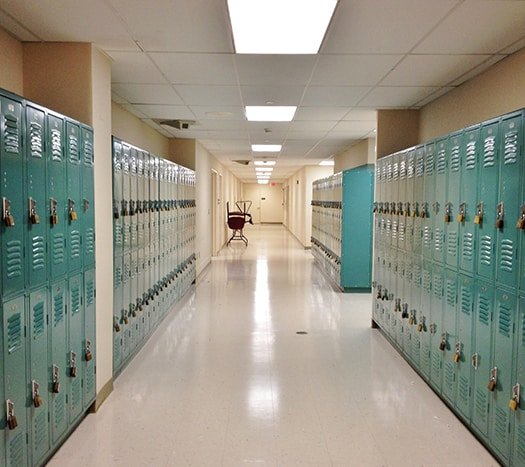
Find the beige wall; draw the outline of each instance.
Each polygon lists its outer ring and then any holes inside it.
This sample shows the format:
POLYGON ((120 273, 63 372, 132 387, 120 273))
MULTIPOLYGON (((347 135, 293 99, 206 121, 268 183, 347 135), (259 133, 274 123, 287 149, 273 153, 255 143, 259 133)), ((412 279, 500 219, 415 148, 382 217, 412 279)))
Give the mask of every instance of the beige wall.
POLYGON ((171 138, 169 141, 169 154, 173 157, 173 161, 188 168, 195 170, 195 162, 196 144, 196 140, 194 139, 171 138))
POLYGON ((112 102, 111 107, 112 114, 111 125, 113 135, 127 142, 158 156, 166 158, 170 154, 169 139, 159 133, 116 103, 112 102))
POLYGON ((470 80, 436 100, 423 107, 420 111, 420 128, 419 141, 423 142, 431 139, 499 115, 521 108, 525 107, 525 48, 499 62, 480 75, 470 80))
POLYGON ((419 111, 415 110, 378 110, 377 115, 377 159, 397 151, 414 145, 418 143, 419 135, 419 111))
POLYGON ((23 95, 23 47, 21 43, 7 33, 4 29, 0 28, 0 87, 16 94, 23 95))
POLYGON ((335 163, 333 172, 335 173, 370 163, 375 163, 376 157, 376 138, 369 138, 359 142, 344 152, 334 157, 334 161, 335 163))

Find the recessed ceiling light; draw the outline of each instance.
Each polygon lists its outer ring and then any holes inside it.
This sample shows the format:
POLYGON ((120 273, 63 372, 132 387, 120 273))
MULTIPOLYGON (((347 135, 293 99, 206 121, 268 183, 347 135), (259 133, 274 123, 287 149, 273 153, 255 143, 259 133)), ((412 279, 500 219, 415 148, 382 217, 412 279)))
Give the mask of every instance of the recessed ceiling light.
POLYGON ((280 152, 282 147, 282 145, 274 144, 275 145, 269 144, 252 144, 251 147, 252 147, 252 151, 257 152, 280 152))
POLYGON ((274 166, 276 163, 276 161, 269 161, 255 160, 254 163, 254 165, 259 166, 274 166))
POLYGON ((273 167, 255 167, 255 171, 258 172, 267 172, 271 173, 273 171, 273 167))
POLYGON ((332 160, 324 160, 319 163, 320 166, 334 166, 335 164, 336 163, 332 160))
POLYGON ((236 53, 263 54, 317 54, 336 6, 338 0, 312 0, 308 1, 300 0, 228 0, 228 6, 233 33, 236 53))
POLYGON ((258 180, 257 183, 260 184, 268 184, 269 182, 269 180, 258 180))
POLYGON ((246 106, 245 109, 246 117, 248 121, 276 121, 274 122, 283 121, 292 121, 297 108, 296 106, 246 106))

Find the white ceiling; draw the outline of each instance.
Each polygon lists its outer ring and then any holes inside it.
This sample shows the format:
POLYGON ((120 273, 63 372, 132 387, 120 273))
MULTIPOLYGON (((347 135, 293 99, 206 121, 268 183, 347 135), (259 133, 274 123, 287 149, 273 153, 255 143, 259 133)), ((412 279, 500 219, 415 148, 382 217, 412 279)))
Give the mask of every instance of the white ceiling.
POLYGON ((271 180, 281 181, 306 164, 314 164, 344 150, 375 131, 376 109, 393 108, 418 108, 454 88, 525 45, 525 1, 507 0, 340 0, 318 55, 235 55, 225 0, 47 0, 3 0, 0 4, 0 25, 22 41, 92 41, 112 58, 112 99, 167 137, 196 138, 215 156, 244 181, 254 181, 253 165, 241 166, 233 160, 253 159, 249 144, 266 142, 284 144, 271 180), (243 105, 264 105, 268 100, 280 105, 298 105, 293 123, 246 122, 243 105), (183 131, 158 126, 154 119, 186 119, 198 121, 195 126, 183 131))

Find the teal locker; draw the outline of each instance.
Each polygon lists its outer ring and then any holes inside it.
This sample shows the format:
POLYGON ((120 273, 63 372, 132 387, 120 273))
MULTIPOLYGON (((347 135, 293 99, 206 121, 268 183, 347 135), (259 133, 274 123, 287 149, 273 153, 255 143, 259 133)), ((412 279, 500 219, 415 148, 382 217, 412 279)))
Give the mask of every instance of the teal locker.
POLYGON ((129 145, 122 143, 122 150, 122 212, 121 211, 122 218, 123 249, 123 253, 129 252, 131 248, 131 207, 130 204, 131 198, 130 188, 131 190, 130 171, 130 153, 131 149, 129 145))
POLYGON ((431 206, 435 198, 435 142, 430 142, 425 146, 424 165, 424 192, 423 201, 419 208, 422 221, 422 254, 425 259, 433 259, 433 213, 431 206))
POLYGON ((473 340, 473 332, 474 290, 474 282, 473 278, 465 275, 460 275, 458 281, 458 336, 455 346, 456 355, 455 360, 457 371, 457 394, 455 407, 466 420, 470 421, 472 409, 472 370, 471 360, 473 340))
POLYGON ((18 293, 24 289, 26 277, 26 268, 24 256, 24 241, 27 222, 26 215, 27 209, 24 197, 24 187, 25 173, 23 151, 23 136, 22 103, 5 96, 0 96, 0 156, 2 175, 0 190, 2 205, 2 220, 0 230, 0 234, 2 254, 0 259, 2 266, 2 293, 4 297, 18 293))
POLYGON ((485 441, 488 437, 489 416, 490 402, 490 393, 487 386, 491 378, 492 364, 492 328, 494 309, 494 287, 489 283, 480 281, 476 283, 474 310, 474 345, 471 359, 473 370, 473 377, 472 381, 473 391, 473 408, 471 422, 473 428, 485 441))
POLYGON ((67 269, 66 236, 66 228, 68 220, 66 193, 66 161, 64 153, 64 122, 62 116, 48 113, 47 134, 48 147, 47 152, 48 197, 45 216, 49 226, 49 273, 51 281, 64 277, 67 269))
POLYGON ((138 166, 138 153, 136 148, 132 147, 131 146, 129 154, 129 202, 130 210, 129 208, 130 218, 130 248, 135 250, 138 246, 138 212, 137 208, 138 194, 138 172, 137 174, 138 166))
POLYGON ((417 330, 420 336, 420 345, 421 349, 420 354, 419 368, 427 380, 429 378, 431 365, 431 353, 432 337, 431 328, 433 312, 432 311, 432 268, 430 263, 425 263, 423 269, 420 274, 421 276, 421 315, 417 326, 417 330))
POLYGON ((405 290, 404 283, 405 279, 406 263, 404 255, 401 251, 398 251, 396 268, 395 273, 395 288, 394 295, 393 312, 391 316, 392 322, 392 338, 401 349, 403 344, 403 331, 401 314, 402 304, 405 300, 405 290))
POLYGON ((444 352, 449 345, 448 338, 443 326, 443 318, 445 302, 444 291, 444 273, 442 268, 433 268, 432 279, 432 293, 431 316, 431 321, 429 327, 429 331, 431 336, 430 343, 430 382, 433 388, 439 393, 441 393, 442 383, 442 365, 444 352))
POLYGON ((508 462, 511 446, 510 421, 510 410, 508 406, 509 398, 514 383, 513 364, 514 330, 517 306, 517 297, 511 290, 496 288, 495 314, 493 366, 497 370, 496 386, 491 394, 492 404, 491 419, 489 425, 490 443, 504 461, 508 462))
POLYGON ((476 209, 478 201, 478 170, 480 150, 479 143, 480 127, 477 125, 466 130, 464 135, 461 153, 462 162, 461 167, 460 203, 457 221, 459 225, 459 266, 460 270, 471 274, 475 272, 475 229, 474 218, 476 214, 476 209))
POLYGON ((123 327, 122 318, 122 308, 123 292, 122 285, 123 263, 123 259, 122 255, 115 255, 114 260, 114 274, 113 285, 114 289, 113 296, 113 307, 114 311, 113 315, 113 374, 116 374, 120 369, 122 362, 123 327))
POLYGON ((82 399, 82 382, 83 376, 82 372, 83 334, 83 326, 84 322, 82 297, 83 293, 82 280, 82 274, 77 274, 69 278, 68 290, 69 294, 68 301, 69 322, 68 359, 68 368, 67 375, 68 385, 69 423, 74 424, 79 418, 83 410, 82 399))
MULTIPOLYGON (((392 192, 393 163, 393 156, 389 156, 385 158, 385 171, 386 175, 385 184, 385 199, 386 199, 384 207, 385 219, 385 244, 388 248, 392 246, 392 220, 391 207, 393 203, 392 192)), ((181 258, 182 263, 183 258, 181 258)))
POLYGON ((29 332, 29 358, 30 362, 28 380, 30 388, 30 400, 28 413, 29 417, 32 464, 40 464, 48 452, 50 447, 49 404, 49 378, 48 347, 49 343, 48 328, 48 301, 47 286, 29 294, 29 320, 28 324, 29 332))
POLYGON ((83 286, 84 294, 84 335, 82 359, 84 368, 83 369, 84 384, 83 385, 83 408, 86 409, 92 404, 95 399, 96 393, 96 279, 95 268, 84 272, 84 282, 83 286))
POLYGON ((409 355, 416 366, 419 366, 421 357, 421 335, 418 330, 419 321, 423 312, 422 307, 422 269, 421 264, 413 264, 411 289, 410 304, 408 310, 409 314, 408 319, 405 319, 405 324, 410 335, 410 353, 409 355))
POLYGON ((477 226, 477 252, 476 259, 477 274, 481 277, 490 280, 494 280, 495 263, 496 261, 494 257, 495 249, 495 239, 496 231, 495 227, 496 217, 496 209, 498 189, 498 181, 499 159, 498 151, 499 145, 499 121, 493 121, 482 124, 481 131, 481 153, 478 184, 479 182, 479 197, 474 221, 477 226))
POLYGON ((120 140, 113 138, 113 233, 114 255, 121 255, 123 251, 123 214, 124 212, 123 197, 122 161, 122 144, 120 140))
POLYGON ((95 263, 95 224, 94 201, 94 156, 93 133, 92 129, 86 126, 81 126, 81 137, 82 149, 81 153, 82 161, 82 207, 81 211, 82 215, 83 241, 83 265, 86 269, 92 267, 95 263))
POLYGON ((461 149, 463 142, 463 132, 451 135, 448 139, 447 144, 447 187, 445 193, 445 201, 443 218, 444 222, 445 242, 445 262, 448 267, 454 268, 458 268, 459 252, 459 224, 456 219, 459 213, 461 177, 461 149))
POLYGON ((406 229, 405 236, 405 250, 409 253, 413 253, 414 249, 414 219, 413 214, 415 194, 414 193, 414 189, 416 173, 415 169, 416 165, 415 149, 411 149, 407 152, 406 159, 406 166, 407 173, 406 177, 405 200, 404 212, 406 229))
POLYGON ((518 195, 521 191, 521 180, 523 172, 523 119, 522 112, 517 112, 502 119, 500 129, 501 136, 500 163, 500 188, 497 208, 498 216, 496 222, 497 231, 496 236, 496 244, 497 248, 496 259, 497 268, 496 275, 497 283, 505 286, 516 287, 518 283, 519 261, 518 253, 519 231, 516 227, 516 222, 521 216, 521 200, 518 195))
POLYGON ((443 139, 436 142, 435 171, 435 197, 432 205, 433 223, 433 257, 434 261, 443 264, 445 257, 444 245, 445 235, 445 221, 447 197, 447 149, 448 139, 443 139))
POLYGON ((443 335, 445 333, 446 343, 442 351, 443 363, 443 379, 442 394, 452 405, 455 403, 456 393, 456 373, 457 367, 455 361, 456 349, 456 345, 459 341, 457 327, 458 282, 457 273, 458 272, 446 269, 445 274, 444 292, 445 292, 443 311, 443 335))
POLYGON ((416 147, 415 160, 415 177, 414 184, 412 213, 413 221, 413 253, 420 256, 422 253, 422 238, 423 220, 421 217, 422 209, 424 205, 425 194, 424 187, 425 165, 425 157, 424 146, 416 147))
POLYGON ((407 222, 408 220, 406 216, 407 190, 407 185, 408 169, 407 164, 408 152, 404 151, 399 154, 399 167, 398 198, 398 206, 397 210, 398 216, 398 247, 403 251, 407 251, 407 222))
POLYGON ((512 390, 508 400, 515 399, 518 403, 513 415, 514 421, 514 434, 511 464, 516 466, 525 465, 525 396, 523 392, 525 389, 525 294, 522 294, 520 298, 517 341, 516 351, 516 369, 517 373, 514 381, 512 390))
POLYGON ((28 228, 27 233, 27 239, 28 243, 26 247, 27 255, 27 286, 33 289, 46 283, 48 274, 47 233, 48 232, 46 210, 47 201, 46 194, 46 161, 45 154, 47 150, 45 140, 46 132, 45 127, 46 117, 45 110, 28 104, 25 108, 26 124, 26 159, 27 173, 26 186, 27 194, 25 198, 26 202, 26 208, 25 215, 28 228))
POLYGON ((3 312, 3 333, 4 339, 3 346, 4 380, 4 413, 3 420, 9 419, 12 413, 16 418, 17 426, 5 425, 5 466, 16 467, 28 465, 28 451, 26 442, 27 430, 27 408, 29 396, 26 369, 26 354, 27 342, 25 334, 25 297, 21 295, 2 304, 3 312))
POLYGON ((67 217, 66 219, 67 237, 68 271, 75 272, 80 270, 82 265, 82 227, 79 219, 79 215, 78 211, 81 207, 81 147, 80 128, 78 124, 72 121, 66 120, 66 149, 67 171, 67 191, 66 195, 67 217))
POLYGON ((122 285, 122 299, 121 320, 122 342, 122 360, 125 361, 131 353, 131 343, 132 334, 131 323, 132 319, 130 316, 130 300, 131 292, 130 288, 131 268, 131 254, 126 252, 123 256, 122 285))
MULTIPOLYGON (((3 465, 6 459, 5 455, 6 451, 5 446, 5 440, 7 427, 6 424, 6 413, 4 408, 0 413, 0 461, 3 465)), ((3 329, 0 333, 0 347, 2 350, 2 358, 0 358, 0 399, 1 403, 5 404, 6 399, 4 396, 4 385, 5 381, 4 374, 5 376, 4 367, 4 336, 3 329)), ((2 308, 2 317, 3 315, 3 306, 2 308)))
POLYGON ((68 371, 68 355, 67 336, 68 326, 66 309, 67 301, 67 292, 66 281, 59 281, 51 286, 51 310, 50 323, 51 345, 50 356, 51 360, 49 381, 51 381, 50 413, 52 445, 56 446, 59 441, 66 431, 68 427, 67 398, 67 388, 66 383, 68 371))
POLYGON ((400 154, 397 153, 392 156, 392 165, 391 198, 391 207, 390 211, 391 217, 391 246, 394 248, 398 248, 399 238, 399 213, 398 209, 399 205, 399 176, 400 154))

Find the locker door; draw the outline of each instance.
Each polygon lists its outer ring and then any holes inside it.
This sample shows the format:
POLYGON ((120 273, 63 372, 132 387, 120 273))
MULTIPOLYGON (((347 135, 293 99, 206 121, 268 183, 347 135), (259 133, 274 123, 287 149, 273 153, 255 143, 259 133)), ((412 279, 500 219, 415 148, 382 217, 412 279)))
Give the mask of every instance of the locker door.
POLYGON ((94 157, 93 134, 92 129, 86 126, 81 126, 82 155, 82 210, 81 208, 84 237, 83 242, 83 262, 84 268, 91 268, 95 263, 95 235, 94 190, 94 157))
POLYGON ((136 249, 138 245, 138 215, 137 211, 138 191, 137 173, 138 163, 137 159, 138 155, 136 148, 132 147, 131 146, 129 156, 129 203, 130 207, 129 211, 130 215, 130 249, 136 249))
POLYGON ((509 458, 511 445, 510 426, 510 411, 508 404, 514 379, 513 368, 513 342, 517 305, 517 299, 515 294, 504 289, 496 289, 494 343, 493 368, 497 368, 497 382, 495 390, 491 394, 492 403, 491 420, 489 425, 490 433, 490 443, 506 462, 509 458))
POLYGON ((421 217, 421 211, 424 205, 425 194, 424 187, 424 178, 425 172, 424 168, 425 158, 424 146, 416 147, 415 162, 415 175, 412 205, 413 227, 413 253, 417 255, 422 255, 422 238, 423 220, 421 217))
POLYGON ((457 372, 457 390, 456 407, 460 414, 462 414, 467 421, 470 421, 472 409, 472 368, 471 361, 473 338, 472 334, 473 326, 474 292, 474 282, 472 278, 461 274, 459 279, 458 328, 458 336, 455 349, 458 353, 459 360, 456 362, 457 372))
POLYGON ((479 281, 476 285, 474 312, 474 346, 471 358, 473 369, 473 409, 471 422, 474 429, 485 439, 487 440, 488 432, 490 401, 489 397, 490 393, 487 388, 491 373, 492 349, 492 327, 494 307, 494 287, 484 282, 479 281))
POLYGON ((66 161, 64 153, 64 123, 62 118, 56 115, 48 113, 47 138, 49 146, 47 153, 48 194, 47 205, 43 214, 49 223, 49 272, 51 281, 64 277, 66 273, 67 264, 66 243, 66 226, 68 222, 67 213, 66 186, 66 161))
MULTIPOLYGON (((407 325, 410 334, 411 346, 410 355, 416 366, 420 366, 421 354, 421 334, 418 330, 419 320, 423 316, 422 301, 423 297, 422 286, 422 269, 420 264, 418 265, 413 265, 412 284, 412 290, 411 303, 409 309, 409 318, 405 321, 407 325)), ((423 265, 424 270, 425 265, 423 265)))
POLYGON ((129 288, 130 292, 129 299, 129 309, 130 319, 129 319, 132 332, 131 337, 131 351, 136 348, 136 347, 139 342, 139 331, 138 327, 139 321, 137 306, 138 288, 137 289, 138 281, 138 250, 134 248, 130 254, 130 280, 129 288))
POLYGON ((456 387, 455 383, 456 377, 456 366, 454 359, 456 344, 459 342, 457 330, 457 313, 458 293, 457 274, 455 271, 445 270, 445 293, 443 311, 443 334, 446 334, 446 344, 442 353, 443 359, 443 382, 442 393, 445 398, 449 400, 451 404, 454 404, 456 396, 456 387))
POLYGON ((81 208, 81 166, 80 153, 81 149, 80 130, 79 125, 71 121, 66 121, 66 148, 67 170, 67 199, 65 200, 67 212, 67 237, 68 267, 69 271, 79 271, 82 265, 82 235, 78 212, 81 208))
POLYGON ((399 156, 399 183, 398 206, 399 229, 398 236, 398 246, 403 251, 407 251, 407 243, 408 239, 407 228, 408 219, 406 209, 407 211, 407 195, 408 173, 408 151, 404 151, 399 156))
POLYGON ((25 170, 23 162, 23 137, 22 104, 5 96, 0 96, 0 158, 2 170, 2 177, 0 191, 2 206, 2 220, 0 230, 1 248, 2 254, 0 258, 2 266, 2 292, 4 297, 14 294, 24 289, 26 269, 24 258, 24 239, 27 222, 26 214, 27 210, 23 194, 24 190, 25 170))
POLYGON ((518 408, 514 413, 514 419, 515 420, 513 450, 511 464, 516 466, 525 465, 525 397, 523 392, 525 389, 525 293, 520 298, 519 318, 518 323, 517 345, 516 364, 517 374, 513 385, 518 384, 520 393, 518 408))
POLYGON ((96 365, 96 305, 95 301, 96 293, 95 288, 96 284, 95 269, 91 269, 84 273, 84 330, 83 354, 82 352, 84 382, 83 389, 83 408, 86 409, 93 403, 96 395, 96 373, 95 371, 96 365))
POLYGON ((122 348, 122 360, 125 361, 129 356, 131 352, 132 336, 131 321, 130 314, 131 286, 130 282, 131 276, 131 253, 126 253, 123 257, 122 289, 122 303, 121 316, 122 348))
POLYGON ((435 199, 435 143, 431 142, 425 146, 424 165, 424 193, 423 202, 420 206, 420 215, 422 218, 422 254, 427 259, 432 259, 433 255, 433 223, 434 211, 431 209, 435 199))
POLYGON ((126 144, 122 143, 122 213, 122 223, 123 245, 123 250, 125 254, 131 250, 131 219, 130 212, 131 214, 130 204, 131 196, 130 189, 131 191, 130 168, 130 147, 126 144))
POLYGON ((479 221, 477 224, 477 237, 476 244, 477 248, 476 261, 477 272, 480 277, 492 280, 494 279, 495 261, 494 255, 496 228, 495 230, 496 212, 496 207, 498 180, 499 158, 498 150, 499 146, 499 124, 496 120, 492 122, 482 125, 481 132, 481 155, 479 173, 479 198, 476 210, 478 217, 474 222, 479 221))
POLYGON ((413 149, 408 151, 406 158, 406 167, 407 173, 406 178, 404 214, 405 216, 405 249, 408 253, 412 253, 414 250, 414 218, 412 217, 414 206, 414 196, 415 174, 415 166, 416 162, 415 155, 415 150, 413 149))
MULTIPOLYGON (((386 199, 385 212, 386 216, 385 225, 385 234, 386 246, 392 246, 393 241, 392 238, 392 211, 391 207, 393 203, 392 191, 393 165, 393 156, 389 156, 385 158, 386 174, 385 193, 386 199)), ((181 235, 183 232, 184 224, 181 227, 181 235)), ((182 188, 184 189, 184 185, 182 188)))
POLYGON ((48 352, 48 300, 47 289, 45 287, 30 294, 29 299, 29 353, 30 365, 29 372, 30 402, 28 411, 31 434, 30 435, 31 443, 32 463, 36 464, 41 462, 50 449, 50 429, 48 416, 49 404, 49 375, 48 352), (33 399, 39 395, 42 401, 40 408, 34 406, 33 399))
POLYGON ((28 243, 26 247, 28 264, 27 286, 31 288, 36 288, 46 283, 48 271, 47 242, 46 189, 46 160, 44 156, 46 151, 45 136, 45 112, 41 109, 27 105, 26 110, 26 153, 27 175, 26 185, 27 193, 25 214, 28 226, 28 243))
POLYGON ((395 273, 396 281, 394 295, 394 303, 392 317, 392 337, 395 343, 401 348, 403 343, 402 324, 401 312, 402 304, 405 300, 404 292, 404 285, 406 264, 404 256, 399 251, 397 261, 397 268, 395 273))
POLYGON ((466 130, 463 141, 461 155, 462 159, 461 168, 460 199, 460 209, 462 217, 457 218, 459 226, 459 268, 463 271, 469 273, 474 273, 475 269, 475 229, 474 218, 478 201, 478 195, 477 191, 478 183, 478 170, 480 149, 479 140, 480 129, 478 125, 466 130))
POLYGON ((443 214, 445 233, 445 263, 450 267, 454 269, 458 267, 459 251, 459 224, 457 221, 457 216, 459 212, 460 195, 461 159, 460 153, 463 139, 463 133, 459 133, 450 136, 448 140, 447 155, 447 188, 445 194, 444 216, 443 214))
POLYGON ((444 340, 446 346, 447 340, 447 336, 443 327, 444 289, 444 274, 442 268, 434 268, 432 275, 432 293, 431 316, 431 321, 429 327, 431 337, 430 342, 430 380, 431 384, 438 393, 441 393, 442 383, 442 364, 444 351, 439 347, 444 340))
POLYGON ((433 220, 433 247, 434 245, 433 257, 434 261, 442 264, 445 258, 444 251, 444 235, 445 225, 444 218, 447 199, 447 148, 448 140, 444 139, 436 142, 435 184, 435 198, 432 206, 433 220))
POLYGON ((28 451, 26 442, 27 424, 27 410, 29 394, 26 371, 26 353, 25 320, 25 299, 23 295, 3 303, 3 334, 4 338, 3 347, 4 377, 4 410, 2 420, 6 420, 8 404, 12 407, 18 423, 17 427, 11 430, 5 425, 5 444, 6 466, 15 467, 28 465, 28 451))
POLYGON ((51 315, 50 320, 51 326, 50 330, 51 336, 51 350, 50 354, 51 358, 50 380, 52 383, 58 383, 59 387, 52 391, 50 398, 50 413, 51 423, 52 445, 55 446, 66 430, 68 426, 67 401, 66 396, 67 393, 66 382, 68 370, 67 343, 67 331, 68 327, 66 310, 67 294, 66 281, 61 281, 51 285, 51 315))
POLYGON ((122 362, 123 326, 122 322, 123 292, 122 286, 123 264, 123 259, 122 255, 116 255, 114 259, 114 282, 113 317, 113 374, 116 374, 120 369, 122 362))
POLYGON ((68 368, 67 375, 68 385, 69 421, 70 425, 75 423, 82 412, 82 381, 83 377, 82 370, 82 361, 83 325, 84 321, 83 314, 82 291, 82 275, 78 274, 69 278, 69 295, 68 299, 69 325, 68 368))
POLYGON ((117 139, 113 137, 113 231, 114 253, 115 256, 122 254, 123 250, 123 212, 124 214, 123 198, 122 153, 122 143, 117 139))
POLYGON ((519 232, 515 223, 521 216, 521 200, 518 195, 521 191, 520 185, 523 172, 523 121, 522 112, 511 115, 501 121, 500 177, 500 185, 497 211, 501 212, 501 224, 497 224, 496 243, 497 247, 496 260, 497 267, 496 278, 498 284, 513 287, 517 287, 519 264, 518 252, 519 232))
POLYGON ((417 330, 420 335, 421 352, 420 353, 420 361, 419 365, 420 369, 427 379, 429 378, 431 365, 431 352, 432 336, 430 326, 432 322, 433 313, 432 312, 432 269, 430 263, 425 263, 421 276, 422 289, 421 302, 421 316, 419 317, 418 328, 417 330))

